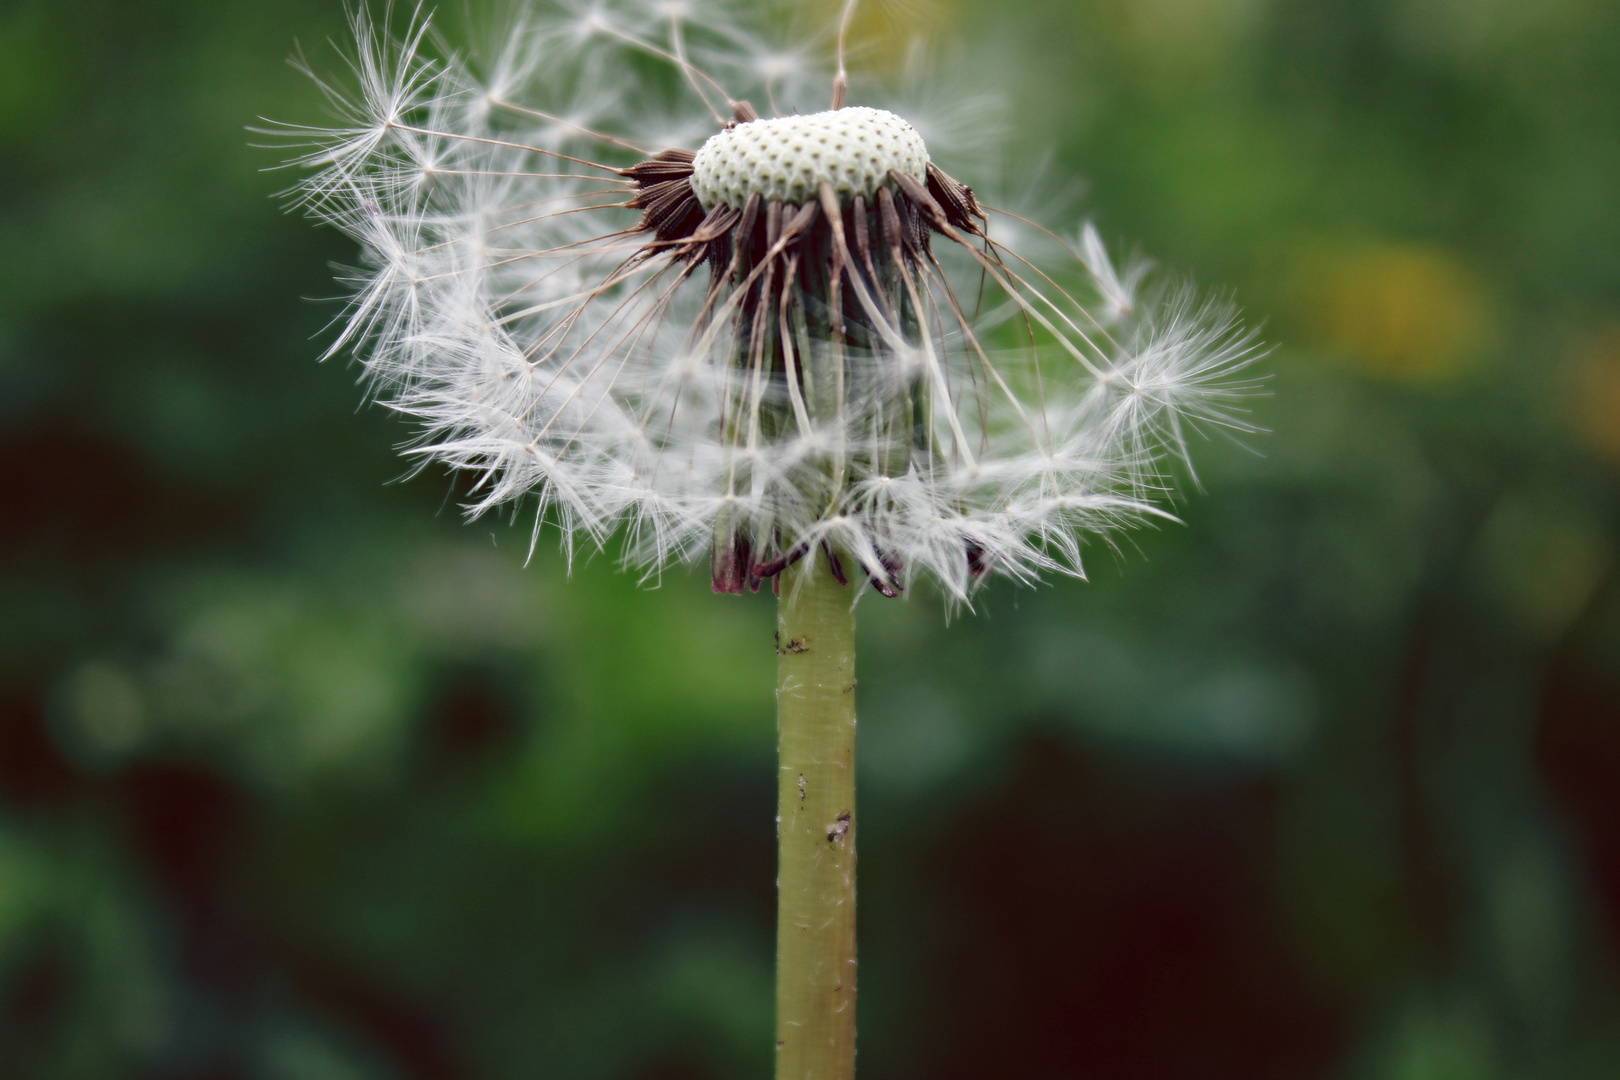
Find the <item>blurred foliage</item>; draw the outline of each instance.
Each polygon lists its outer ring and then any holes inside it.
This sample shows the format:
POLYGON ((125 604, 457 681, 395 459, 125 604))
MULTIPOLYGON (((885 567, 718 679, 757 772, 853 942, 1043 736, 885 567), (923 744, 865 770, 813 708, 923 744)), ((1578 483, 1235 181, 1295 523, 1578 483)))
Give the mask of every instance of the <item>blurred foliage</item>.
MULTIPOLYGON (((933 600, 862 601, 863 1075, 874 1078, 1507 1080, 1620 1076, 1620 588, 1615 579, 1620 450, 1620 9, 1602 0, 894 0, 858 23, 867 65, 887 65, 919 33, 966 82, 1003 91, 1016 147, 1007 172, 1085 181, 1073 209, 1269 320, 1262 438, 1210 442, 1174 525, 1093 549, 1093 583, 994 589, 950 626, 933 600)), ((769 600, 711 597, 700 574, 641 586, 600 555, 567 567, 547 535, 527 563, 528 522, 460 522, 451 477, 400 479, 399 426, 361 399, 342 363, 315 364, 345 244, 277 207, 276 154, 248 146, 253 118, 316 119, 319 95, 283 58, 346 32, 336 0, 9 0, 0 19, 0 933, 0 1077, 368 1080, 538 1076, 639 1080, 764 1076, 770 1065, 773 750, 769 600)))

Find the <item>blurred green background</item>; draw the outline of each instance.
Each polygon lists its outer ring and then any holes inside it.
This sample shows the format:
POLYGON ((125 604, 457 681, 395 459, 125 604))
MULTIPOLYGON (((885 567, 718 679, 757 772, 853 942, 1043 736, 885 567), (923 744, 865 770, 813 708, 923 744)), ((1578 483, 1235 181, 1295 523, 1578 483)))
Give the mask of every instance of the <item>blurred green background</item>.
MULTIPOLYGON (((867 1079, 1488 1080, 1620 1077, 1620 517, 1620 7, 1603 0, 914 0, 862 22, 869 42, 930 33, 972 80, 1006 89, 1019 145, 1085 185, 1076 204, 1105 234, 1238 299, 1277 345, 1253 417, 1270 435, 1200 447, 1201 481, 1179 505, 1185 521, 1091 549, 1092 583, 991 589, 978 611, 947 624, 933 599, 862 603, 862 1070, 867 1079)), ((549 536, 525 567, 526 522, 461 521, 452 478, 432 473, 401 483, 400 425, 362 399, 344 362, 316 363, 346 242, 278 206, 277 153, 248 146, 255 117, 319 121, 319 97, 284 57, 346 34, 337 0, 5 0, 0 23, 0 1077, 38 1078, 723 1080, 769 1073, 774 754, 769 597, 714 598, 702 572, 643 589, 603 555, 566 567, 549 536)))

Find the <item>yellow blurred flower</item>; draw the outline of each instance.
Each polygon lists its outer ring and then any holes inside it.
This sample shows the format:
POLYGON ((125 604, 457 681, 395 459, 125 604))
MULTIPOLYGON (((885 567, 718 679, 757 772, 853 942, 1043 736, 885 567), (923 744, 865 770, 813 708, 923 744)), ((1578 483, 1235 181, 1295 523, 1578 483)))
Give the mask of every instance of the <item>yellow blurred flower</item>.
POLYGON ((1578 440, 1604 457, 1620 462, 1620 323, 1611 323, 1586 338, 1575 350, 1570 391, 1567 400, 1567 414, 1578 440))
POLYGON ((1485 283, 1456 256, 1440 247, 1377 241, 1321 249, 1305 257, 1297 282, 1298 308, 1313 344, 1373 374, 1404 381, 1430 383, 1457 375, 1478 359, 1493 329, 1485 283))

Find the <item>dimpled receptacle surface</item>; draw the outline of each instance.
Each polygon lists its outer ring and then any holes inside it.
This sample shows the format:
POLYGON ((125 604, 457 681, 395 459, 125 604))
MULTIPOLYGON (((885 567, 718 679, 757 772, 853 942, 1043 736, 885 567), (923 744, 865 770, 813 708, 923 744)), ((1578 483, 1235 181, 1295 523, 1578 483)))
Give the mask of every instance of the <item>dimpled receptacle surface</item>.
POLYGON ((691 184, 705 209, 722 204, 741 209, 755 192, 765 201, 799 204, 815 200, 820 183, 826 180, 845 201, 857 193, 869 198, 886 182, 890 170, 898 170, 923 181, 929 159, 922 137, 907 121, 888 111, 864 107, 850 107, 821 113, 757 120, 738 125, 707 140, 694 157, 691 184))

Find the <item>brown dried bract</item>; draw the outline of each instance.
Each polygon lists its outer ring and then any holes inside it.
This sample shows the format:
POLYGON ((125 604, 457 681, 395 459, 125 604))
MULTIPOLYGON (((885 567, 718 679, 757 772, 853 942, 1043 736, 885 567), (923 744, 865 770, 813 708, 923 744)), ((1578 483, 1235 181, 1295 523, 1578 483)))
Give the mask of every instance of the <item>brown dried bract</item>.
MULTIPOLYGON (((907 301, 907 285, 934 264, 930 238, 937 234, 964 246, 983 235, 984 212, 971 189, 929 163, 925 182, 896 170, 871 201, 858 194, 842 202, 824 182, 816 200, 799 205, 763 201, 756 193, 742 209, 720 204, 705 211, 691 183, 694 153, 667 149, 621 172, 636 186, 628 205, 643 212, 637 229, 653 237, 634 258, 646 260, 665 254, 691 271, 706 262, 713 275, 704 311, 712 313, 727 286, 745 292, 734 317, 747 353, 739 362, 797 382, 802 394, 806 376, 787 339, 789 305, 810 301, 831 342, 871 349, 880 347, 880 333, 872 324, 864 300, 874 296, 892 324, 907 301)), ((809 553, 807 544, 781 551, 777 537, 751 537, 722 527, 712 544, 711 579, 715 593, 752 592, 809 553)), ((883 596, 899 596, 904 568, 895 557, 881 554, 879 564, 862 566, 866 580, 883 596)), ((971 544, 965 553, 975 578, 988 571, 983 550, 971 544)), ((829 570, 841 584, 848 580, 838 553, 822 543, 829 570)), ((735 102, 729 127, 759 118, 748 102, 735 102)))

